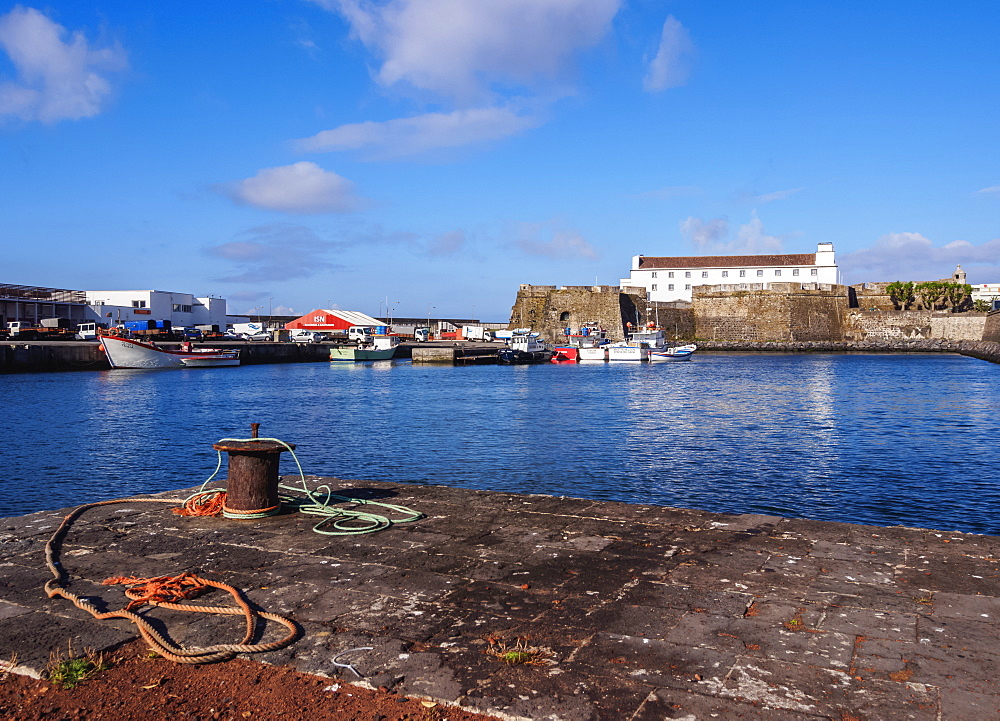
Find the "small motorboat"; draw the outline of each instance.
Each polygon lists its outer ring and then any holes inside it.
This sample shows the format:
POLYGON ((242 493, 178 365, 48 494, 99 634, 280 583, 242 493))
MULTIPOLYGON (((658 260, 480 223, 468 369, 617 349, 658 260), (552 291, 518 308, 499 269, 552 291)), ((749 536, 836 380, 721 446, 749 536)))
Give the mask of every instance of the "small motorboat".
POLYGON ((651 350, 649 357, 649 361, 672 361, 689 360, 697 348, 697 344, 687 344, 685 345, 669 348, 651 350))
POLYGON ((97 337, 112 368, 145 369, 154 369, 196 367, 240 366, 239 350, 231 349, 193 348, 190 343, 183 343, 180 350, 171 350, 160 348, 151 343, 115 335, 109 335, 98 333, 97 337))

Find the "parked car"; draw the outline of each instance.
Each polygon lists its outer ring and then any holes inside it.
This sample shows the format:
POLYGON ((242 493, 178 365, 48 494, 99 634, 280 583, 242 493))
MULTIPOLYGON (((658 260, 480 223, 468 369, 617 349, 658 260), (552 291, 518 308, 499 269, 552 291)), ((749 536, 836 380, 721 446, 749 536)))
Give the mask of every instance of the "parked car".
POLYGON ((271 341, 271 334, 266 332, 259 332, 257 333, 244 333, 242 336, 244 340, 249 341, 271 341))
POLYGON ((322 341, 324 338, 323 334, 317 332, 305 330, 296 330, 291 333, 291 341, 299 343, 316 343, 322 341))

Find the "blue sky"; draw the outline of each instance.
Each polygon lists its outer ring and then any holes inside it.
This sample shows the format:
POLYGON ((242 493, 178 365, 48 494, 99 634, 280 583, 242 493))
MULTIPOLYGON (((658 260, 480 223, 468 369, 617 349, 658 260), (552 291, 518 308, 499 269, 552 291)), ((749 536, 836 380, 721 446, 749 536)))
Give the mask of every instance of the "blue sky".
POLYGON ((396 316, 457 316, 506 321, 519 283, 567 285, 608 284, 628 275, 631 256, 814 252, 817 242, 834 242, 846 282, 936 279, 962 264, 974 284, 1000 280, 1000 3, 716 2, 689 0, 247 0, 242 4, 55 1, 41 5, 0 3, 0 282, 84 289, 157 289, 225 296, 233 313, 261 306, 294 315, 327 306, 378 313, 387 299, 396 316))

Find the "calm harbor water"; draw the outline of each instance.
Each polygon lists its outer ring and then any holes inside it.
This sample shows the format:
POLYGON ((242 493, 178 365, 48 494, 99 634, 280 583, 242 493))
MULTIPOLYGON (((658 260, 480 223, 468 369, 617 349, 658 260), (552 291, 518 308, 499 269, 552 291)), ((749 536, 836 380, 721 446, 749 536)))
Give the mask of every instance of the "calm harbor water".
MULTIPOLYGON (((1000 534, 1000 491, 994 477, 1000 456, 996 436, 1000 391, 1000 366, 956 355, 764 354, 702 353, 689 363, 442 367, 405 363, 272 365, 166 371, 114 371, 0 376, 4 410, 0 517, 199 484, 215 469, 216 456, 210 445, 222 437, 248 437, 250 421, 262 422, 261 434, 295 443, 307 474, 648 503, 725 512, 749 512, 882 525, 900 525, 1000 534)), ((294 465, 283 460, 282 473, 294 473, 294 465)))

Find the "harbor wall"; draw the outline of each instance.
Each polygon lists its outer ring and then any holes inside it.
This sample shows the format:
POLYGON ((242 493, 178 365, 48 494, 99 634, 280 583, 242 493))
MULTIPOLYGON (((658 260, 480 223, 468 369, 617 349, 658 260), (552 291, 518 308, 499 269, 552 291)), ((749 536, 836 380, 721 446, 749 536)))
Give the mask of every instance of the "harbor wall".
MULTIPOLYGON (((63 341, 44 342, 14 343, 0 343, 0 373, 41 372, 52 371, 105 370, 111 368, 98 343, 63 341)), ((320 344, 276 343, 246 344, 204 344, 199 347, 228 348, 239 348, 242 365, 303 362, 329 361, 329 346, 320 344)), ((161 348, 177 348, 178 344, 162 343, 161 348)))
MULTIPOLYGON (((575 330, 588 323, 597 323, 607 331, 607 337, 616 342, 625 338, 626 323, 638 325, 649 321, 644 289, 628 288, 623 289, 616 286, 545 286, 521 285, 511 312, 509 328, 530 328, 537 332, 548 342, 557 342, 564 337, 564 329, 569 326, 575 330)), ((691 327, 690 315, 676 309, 662 307, 659 311, 661 323, 671 324, 679 330, 691 327)))
POLYGON ((697 286, 694 290, 692 305, 696 338, 708 340, 759 341, 792 341, 843 340, 849 294, 848 288, 841 285, 784 283, 736 285, 697 286))
POLYGON ((904 353, 956 353, 1000 364, 1000 342, 977 340, 901 339, 884 339, 825 341, 738 341, 734 340, 698 341, 699 352, 726 351, 732 352, 795 353, 811 352, 904 353))
POLYGON ((844 340, 883 339, 887 340, 912 338, 919 339, 983 340, 987 313, 975 312, 953 313, 946 311, 913 310, 909 311, 873 311, 862 309, 852 309, 848 312, 844 332, 844 340))
MULTIPOLYGON (((984 340, 987 314, 979 312, 952 312, 945 310, 894 310, 888 296, 881 296, 881 288, 868 288, 869 297, 857 296, 860 287, 820 284, 771 283, 697 287, 692 301, 696 338, 702 340, 739 341, 848 341, 914 339, 971 340, 984 340)), ((996 340, 1000 340, 1000 320, 994 323, 996 340)))
POLYGON ((988 313, 984 323, 984 328, 982 337, 984 341, 990 341, 1000 343, 1000 311, 993 311, 988 313))

